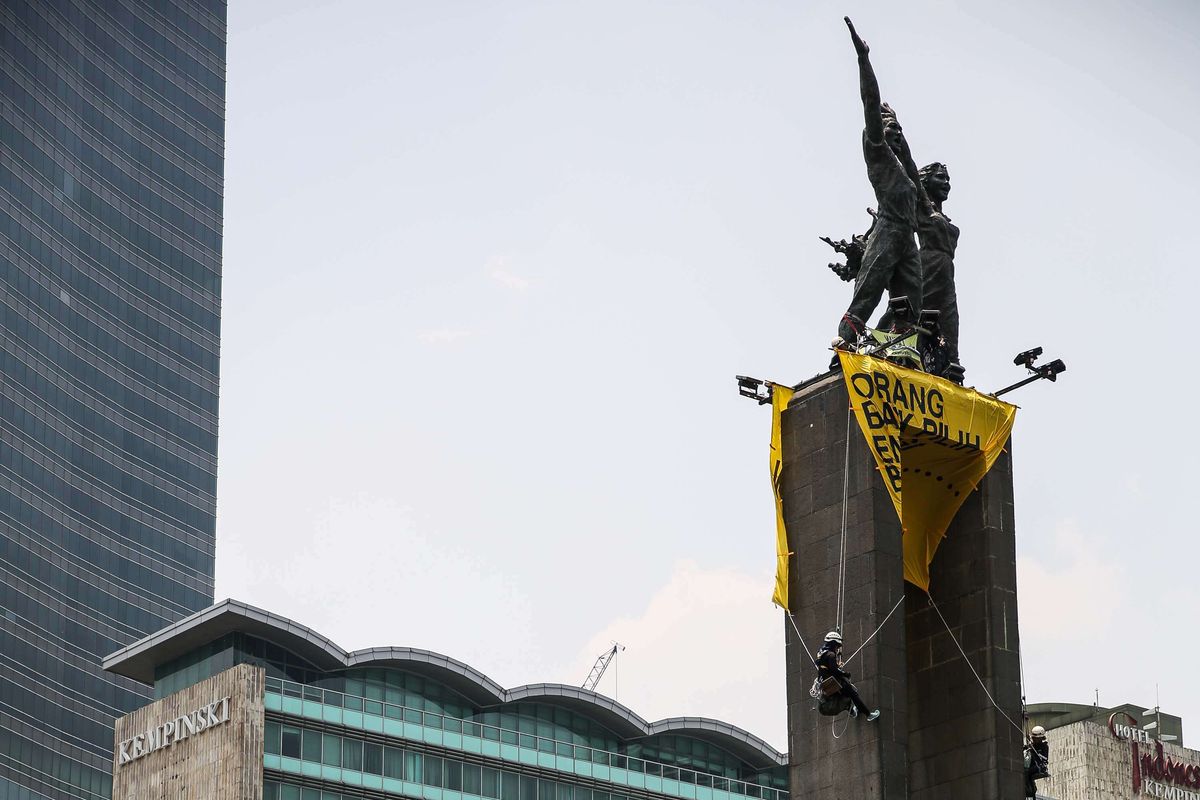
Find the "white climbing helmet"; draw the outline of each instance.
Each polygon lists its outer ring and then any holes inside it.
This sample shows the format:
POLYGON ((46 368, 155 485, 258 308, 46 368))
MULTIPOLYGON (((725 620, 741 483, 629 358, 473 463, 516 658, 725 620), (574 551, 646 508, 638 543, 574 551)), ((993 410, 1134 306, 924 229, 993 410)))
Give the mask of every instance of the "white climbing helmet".
POLYGON ((826 636, 824 641, 827 643, 831 642, 835 642, 838 644, 842 644, 842 636, 838 631, 834 630, 829 632, 826 636))
POLYGON ((1036 739, 1045 738, 1045 731, 1044 727, 1040 726, 1034 726, 1031 731, 1031 736, 1036 739))

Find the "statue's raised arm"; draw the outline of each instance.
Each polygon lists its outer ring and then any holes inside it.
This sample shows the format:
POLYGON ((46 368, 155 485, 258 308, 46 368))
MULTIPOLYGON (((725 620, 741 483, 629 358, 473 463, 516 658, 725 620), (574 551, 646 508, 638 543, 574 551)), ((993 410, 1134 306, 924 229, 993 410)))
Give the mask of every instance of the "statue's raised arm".
POLYGON ((916 185, 917 179, 910 155, 905 152, 902 130, 891 109, 882 103, 878 83, 869 58, 869 47, 858 35, 850 19, 844 18, 858 57, 861 93, 864 112, 863 153, 868 176, 877 200, 878 215, 874 229, 868 239, 857 274, 853 298, 838 327, 838 337, 848 346, 852 346, 867 334, 867 322, 886 290, 893 299, 903 296, 914 310, 922 309, 922 274, 916 239, 918 192, 916 185))
POLYGON ((849 30, 858 58, 860 78, 860 91, 864 109, 866 134, 871 142, 882 142, 884 130, 882 119, 881 98, 878 82, 869 58, 869 46, 857 33, 853 24, 849 17, 843 17, 849 30))

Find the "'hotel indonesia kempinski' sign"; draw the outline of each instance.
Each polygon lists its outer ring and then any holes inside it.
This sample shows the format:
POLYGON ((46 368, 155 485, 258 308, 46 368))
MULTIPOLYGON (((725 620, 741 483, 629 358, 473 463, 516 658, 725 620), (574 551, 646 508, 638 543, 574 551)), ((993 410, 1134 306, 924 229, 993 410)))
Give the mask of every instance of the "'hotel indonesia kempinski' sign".
POLYGON ((1145 730, 1137 728, 1137 720, 1123 712, 1115 712, 1109 717, 1108 728, 1114 737, 1131 742, 1132 754, 1132 788, 1135 793, 1171 800, 1200 800, 1200 766, 1164 754, 1162 742, 1156 739, 1152 740, 1145 730), (1154 747, 1150 752, 1139 751, 1139 743, 1154 747), (1118 722, 1118 718, 1124 718, 1125 722, 1118 722))
POLYGON ((230 722, 230 695, 188 713, 162 723, 119 743, 117 755, 118 765, 124 765, 163 748, 171 746, 178 742, 218 726, 230 722))

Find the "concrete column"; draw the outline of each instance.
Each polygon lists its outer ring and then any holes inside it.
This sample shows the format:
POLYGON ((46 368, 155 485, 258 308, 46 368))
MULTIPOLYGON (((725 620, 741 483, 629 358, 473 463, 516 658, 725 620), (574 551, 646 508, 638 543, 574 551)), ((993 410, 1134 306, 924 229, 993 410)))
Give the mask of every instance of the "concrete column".
POLYGON ((1023 796, 1023 768, 1020 672, 1011 455, 1005 452, 960 509, 932 562, 930 594, 945 620, 944 624, 922 591, 910 585, 906 607, 907 665, 908 670, 910 795, 914 800, 947 800, 965 797, 1008 799, 1023 796), (980 678, 999 706, 997 711, 980 684, 980 678), (964 649, 969 666, 954 640, 964 649))
MULTIPOLYGON (((790 624, 785 620, 787 702, 791 793, 796 800, 1019 799, 1023 782, 1020 733, 995 709, 921 590, 903 582, 901 532, 896 513, 855 420, 849 429, 849 476, 846 482, 848 398, 841 373, 833 373, 798 389, 782 419, 783 449, 782 495, 792 557, 789 584, 794 620, 814 656, 827 630, 835 626, 844 486, 846 491, 847 553, 844 623, 845 655, 852 653, 880 624, 902 594, 905 605, 847 667, 866 703, 883 711, 878 723, 857 719, 820 717, 808 692, 816 672, 790 624)), ((991 694, 1011 720, 1020 724, 1019 644, 1017 626, 1011 458, 1006 454, 963 505, 934 559, 930 592, 991 694)))

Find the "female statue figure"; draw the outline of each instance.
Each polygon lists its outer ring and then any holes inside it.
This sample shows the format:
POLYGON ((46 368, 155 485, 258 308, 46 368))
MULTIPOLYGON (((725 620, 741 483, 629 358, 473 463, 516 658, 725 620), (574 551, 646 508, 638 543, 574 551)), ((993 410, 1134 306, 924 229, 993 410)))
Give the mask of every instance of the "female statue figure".
MULTIPOLYGON (((954 280, 954 258, 960 231, 943 212, 942 207, 950 192, 950 182, 947 168, 943 163, 935 162, 919 169, 920 203, 921 207, 918 218, 918 234, 920 241, 920 256, 923 273, 923 307, 939 311, 938 323, 940 334, 943 366, 959 363, 958 341, 959 337, 959 319, 954 280)), ((961 371, 957 377, 961 383, 961 371)))

